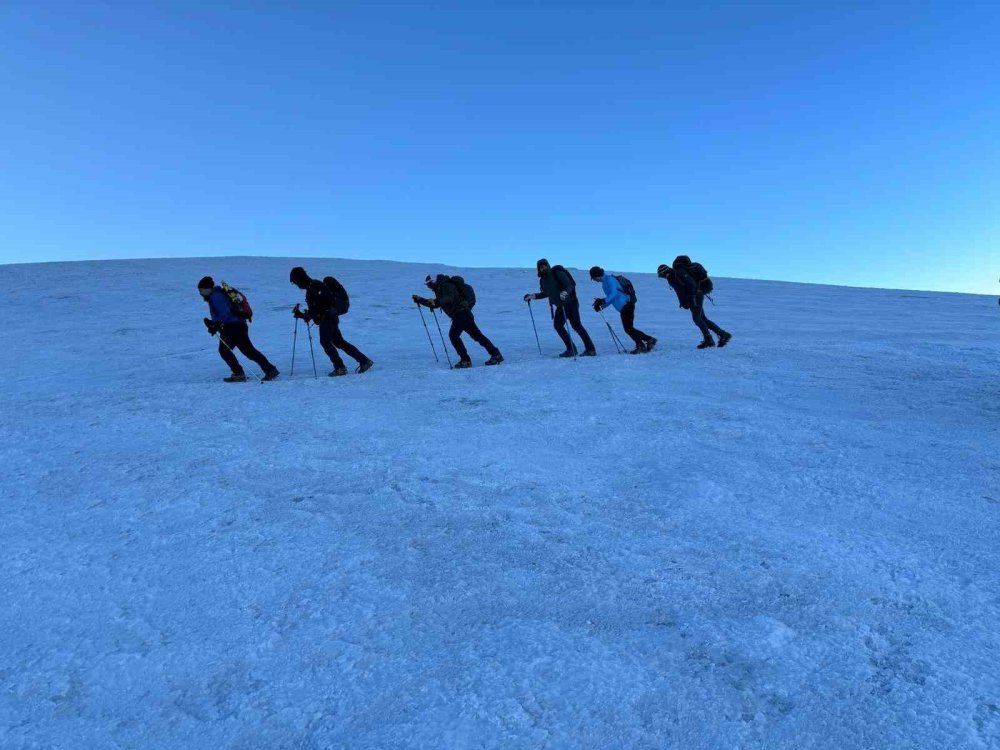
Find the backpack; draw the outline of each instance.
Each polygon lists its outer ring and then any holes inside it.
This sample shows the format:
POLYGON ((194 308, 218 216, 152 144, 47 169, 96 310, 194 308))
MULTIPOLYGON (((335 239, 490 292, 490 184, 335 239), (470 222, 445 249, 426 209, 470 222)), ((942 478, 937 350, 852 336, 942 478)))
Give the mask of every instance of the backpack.
POLYGON ((629 279, 622 275, 614 275, 613 277, 618 281, 623 293, 629 296, 631 302, 634 303, 637 301, 637 296, 633 284, 629 279))
POLYGON ((222 281, 220 287, 228 299, 231 309, 234 315, 243 320, 250 322, 253 316, 253 312, 250 303, 244 294, 237 289, 228 285, 225 281, 222 281))
POLYGON ((696 283, 698 291, 709 295, 714 289, 714 285, 708 274, 706 269, 700 263, 692 262, 686 269, 696 283))
POLYGON ((333 307, 336 311, 338 315, 344 315, 348 313, 350 304, 349 296, 346 290, 338 280, 331 276, 328 276, 323 279, 323 284, 328 288, 332 295, 333 299, 333 307))
POLYGON ((458 290, 460 297, 468 304, 470 311, 475 305, 477 300, 474 288, 465 281, 463 277, 459 276, 451 276, 451 280, 458 290))
POLYGON ((554 278, 559 271, 568 281, 566 289, 572 295, 575 291, 575 287, 576 285, 575 280, 568 270, 563 265, 556 265, 551 268, 554 278))

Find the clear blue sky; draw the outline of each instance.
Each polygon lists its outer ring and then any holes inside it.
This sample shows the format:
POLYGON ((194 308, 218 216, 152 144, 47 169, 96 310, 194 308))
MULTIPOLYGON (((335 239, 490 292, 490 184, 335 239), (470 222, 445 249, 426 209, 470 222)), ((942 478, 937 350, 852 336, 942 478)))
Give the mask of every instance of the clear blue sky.
POLYGON ((1000 272, 1000 3, 905 3, 433 2, 125 2, 6 0, 0 8, 0 262, 207 255, 315 255, 427 261, 479 266, 527 266, 543 255, 568 265, 646 271, 682 252, 696 257, 717 275, 872 286, 994 292, 1000 272))

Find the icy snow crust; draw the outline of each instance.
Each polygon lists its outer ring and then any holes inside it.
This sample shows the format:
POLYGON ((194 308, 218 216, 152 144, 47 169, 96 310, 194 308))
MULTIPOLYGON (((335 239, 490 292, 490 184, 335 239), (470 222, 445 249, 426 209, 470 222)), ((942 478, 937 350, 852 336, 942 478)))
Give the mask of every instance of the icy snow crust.
MULTIPOLYGON (((311 274, 337 274, 353 295, 344 330, 378 364, 370 374, 337 379, 308 377, 308 340, 301 335, 295 379, 288 378, 293 305, 302 295, 286 281, 293 260, 233 258, 1 267, 3 367, 0 654, 0 747, 9 748, 1000 748, 999 315, 993 298, 719 280, 712 316, 737 336, 727 350, 695 351, 698 334, 665 285, 652 276, 632 275, 639 295, 638 325, 661 340, 652 356, 616 357, 600 316, 583 311, 601 357, 563 362, 544 306, 534 306, 545 356, 539 358, 522 294, 537 287, 531 270, 462 270, 479 294, 478 319, 509 360, 499 368, 482 368, 486 353, 469 343, 477 368, 462 373, 434 363, 411 295, 437 266, 302 259, 311 274), (252 338, 285 374, 276 384, 227 385, 194 285, 206 273, 244 289, 258 312, 252 338)), ((598 292, 582 272, 575 272, 585 301, 598 292)))

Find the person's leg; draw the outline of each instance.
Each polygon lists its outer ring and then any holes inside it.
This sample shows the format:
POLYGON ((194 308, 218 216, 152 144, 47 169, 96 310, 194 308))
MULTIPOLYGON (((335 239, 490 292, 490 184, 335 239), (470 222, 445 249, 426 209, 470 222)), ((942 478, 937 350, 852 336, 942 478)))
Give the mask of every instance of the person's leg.
POLYGON ((237 348, 241 353, 260 367, 265 374, 273 370, 275 368, 262 353, 254 347, 249 337, 248 325, 244 324, 230 324, 239 327, 236 331, 234 338, 234 348, 237 348))
POLYGON ((449 339, 459 357, 460 361, 468 361, 469 357, 468 352, 461 338, 461 334, 463 331, 463 326, 461 322, 461 316, 456 316, 456 318, 452 319, 449 331, 449 339))
POLYGON ((337 319, 335 315, 327 314, 319 324, 319 337, 321 346, 327 354, 336 369, 343 369, 345 365, 333 341, 334 337, 334 333, 337 329, 337 319))
POLYGON ((482 333, 475 321, 474 314, 470 311, 467 316, 463 321, 464 327, 464 331, 475 341, 481 346, 492 356, 498 355, 500 353, 496 346, 482 333))
POLYGON ((331 343, 337 348, 341 350, 360 364, 366 362, 369 358, 354 346, 345 340, 339 326, 339 316, 334 316, 332 324, 331 339, 331 343))
POLYGON ((595 348, 593 343, 582 323, 580 316, 579 299, 572 299, 566 305, 566 314, 574 330, 580 337, 583 343, 586 352, 594 352, 595 348))
POLYGON ((562 307, 557 307, 555 313, 553 320, 553 325, 561 340, 562 340, 567 351, 573 351, 573 346, 572 341, 569 334, 566 329, 566 317, 562 307))
POLYGON ((634 324, 635 310, 635 304, 631 302, 623 307, 620 314, 624 331, 635 343, 637 347, 641 350, 645 342, 649 338, 647 335, 635 328, 634 324))
POLYGON ((704 303, 704 296, 700 293, 696 293, 691 308, 692 319, 695 324, 700 330, 705 341, 714 341, 709 328, 706 323, 703 309, 704 303))
POLYGON ((227 335, 224 328, 219 334, 220 340, 218 350, 221 357, 229 367, 232 373, 236 375, 243 375, 244 371, 241 365, 231 349, 227 344, 227 335))

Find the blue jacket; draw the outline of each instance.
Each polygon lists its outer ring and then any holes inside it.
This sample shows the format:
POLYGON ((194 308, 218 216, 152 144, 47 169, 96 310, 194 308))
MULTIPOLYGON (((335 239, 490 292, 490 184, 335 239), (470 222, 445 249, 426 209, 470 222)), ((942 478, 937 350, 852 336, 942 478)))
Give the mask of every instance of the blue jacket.
POLYGON ((216 287, 212 292, 207 299, 209 305, 211 318, 214 322, 226 324, 245 322, 234 313, 228 297, 220 287, 216 287))
POLYGON ((625 293, 616 277, 607 273, 603 276, 602 283, 602 289, 605 295, 605 302, 620 312, 631 300, 630 296, 625 293))

